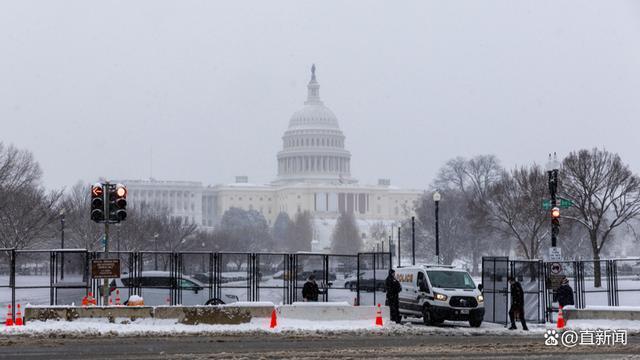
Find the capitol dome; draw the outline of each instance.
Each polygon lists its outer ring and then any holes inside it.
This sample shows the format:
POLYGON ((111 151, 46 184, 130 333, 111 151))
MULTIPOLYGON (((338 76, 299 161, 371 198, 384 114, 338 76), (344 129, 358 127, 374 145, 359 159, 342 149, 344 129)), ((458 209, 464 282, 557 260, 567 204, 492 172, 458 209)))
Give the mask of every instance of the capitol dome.
POLYGON ((339 127, 337 117, 320 99, 319 90, 320 86, 316 78, 314 64, 311 69, 311 79, 307 86, 308 94, 303 108, 295 112, 290 118, 289 125, 283 137, 283 150, 278 153, 278 177, 275 183, 308 182, 339 183, 352 183, 356 181, 350 176, 350 152, 344 148, 345 137, 339 127))

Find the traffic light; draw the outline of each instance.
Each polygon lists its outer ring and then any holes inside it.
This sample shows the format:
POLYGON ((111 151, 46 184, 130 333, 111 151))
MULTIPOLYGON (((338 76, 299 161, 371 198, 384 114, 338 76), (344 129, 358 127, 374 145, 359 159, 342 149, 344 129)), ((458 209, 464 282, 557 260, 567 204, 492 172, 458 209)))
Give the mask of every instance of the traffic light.
POLYGON ((96 182, 91 188, 91 209, 90 218, 95 222, 101 222, 105 220, 104 207, 104 189, 102 184, 96 182))
POLYGON ((555 239, 559 233, 560 221, 560 210, 558 207, 554 207, 551 211, 551 215, 552 219, 551 218, 552 226, 552 246, 556 246, 553 240, 555 240, 555 239))
POLYGON ((116 184, 115 186, 111 185, 109 195, 109 220, 112 222, 119 222, 125 220, 127 216, 127 209, 126 211, 127 202, 126 198, 127 194, 127 190, 125 186, 121 184, 116 184))

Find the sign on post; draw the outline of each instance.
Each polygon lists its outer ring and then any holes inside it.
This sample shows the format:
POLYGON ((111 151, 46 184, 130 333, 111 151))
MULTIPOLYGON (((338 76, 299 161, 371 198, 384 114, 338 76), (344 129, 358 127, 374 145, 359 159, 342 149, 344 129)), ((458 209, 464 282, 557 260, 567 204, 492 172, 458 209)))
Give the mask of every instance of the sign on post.
MULTIPOLYGON (((566 209, 571 207, 573 204, 571 200, 562 198, 557 198, 557 206, 562 209, 566 209)), ((551 200, 549 199, 544 199, 542 202, 542 208, 545 210, 551 210, 552 208, 551 200)))
POLYGON ((561 261, 562 259, 562 252, 560 247, 550 247, 549 250, 549 260, 552 261, 561 261))
POLYGON ((564 277, 565 277, 564 270, 560 262, 555 262, 548 264, 549 270, 547 281, 547 285, 546 283, 547 288, 555 290, 560 286, 564 277))
POLYGON ((92 278, 99 279, 120 278, 120 259, 95 259, 91 261, 91 270, 92 278))

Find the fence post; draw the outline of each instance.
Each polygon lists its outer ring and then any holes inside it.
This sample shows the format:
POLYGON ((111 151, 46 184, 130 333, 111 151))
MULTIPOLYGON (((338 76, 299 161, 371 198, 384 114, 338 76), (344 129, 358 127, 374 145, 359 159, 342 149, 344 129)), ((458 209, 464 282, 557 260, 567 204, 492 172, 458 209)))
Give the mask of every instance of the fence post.
POLYGON ((12 308, 11 307, 12 314, 12 318, 15 318, 15 314, 16 291, 15 286, 16 286, 15 282, 16 268, 15 270, 16 264, 16 250, 11 248, 10 253, 10 261, 11 265, 10 274, 10 278, 9 280, 11 288, 12 296, 11 300, 12 308))

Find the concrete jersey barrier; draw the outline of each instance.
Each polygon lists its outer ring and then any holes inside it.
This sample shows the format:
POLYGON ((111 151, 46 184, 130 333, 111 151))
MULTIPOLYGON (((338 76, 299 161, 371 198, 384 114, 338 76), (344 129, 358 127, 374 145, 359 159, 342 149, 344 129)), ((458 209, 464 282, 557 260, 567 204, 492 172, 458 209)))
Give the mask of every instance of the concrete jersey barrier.
POLYGON ((626 306, 611 307, 589 306, 584 309, 578 309, 573 306, 566 306, 563 310, 563 316, 565 320, 623 320, 640 321, 640 307, 624 307, 626 306))
MULTIPOLYGON (((353 306, 346 303, 336 303, 298 302, 290 305, 277 306, 277 312, 278 316, 287 319, 296 319, 316 321, 348 321, 369 320, 374 321, 376 314, 377 306, 353 306)), ((385 306, 381 306, 382 317, 387 322, 390 318, 390 314, 389 307, 385 306)))

